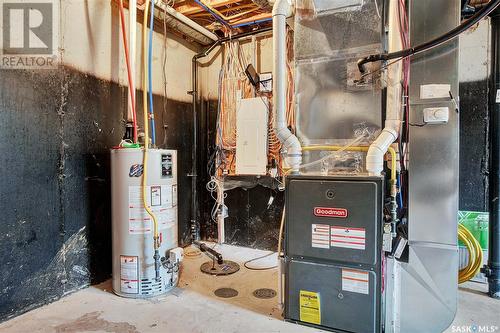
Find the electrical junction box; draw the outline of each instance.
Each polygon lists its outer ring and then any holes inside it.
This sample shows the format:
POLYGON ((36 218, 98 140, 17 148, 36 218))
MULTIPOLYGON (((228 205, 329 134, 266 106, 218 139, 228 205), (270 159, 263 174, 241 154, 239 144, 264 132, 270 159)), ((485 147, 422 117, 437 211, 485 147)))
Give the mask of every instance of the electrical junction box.
POLYGON ((266 175, 267 171, 267 145, 268 123, 268 102, 266 98, 256 97, 258 98, 241 99, 238 104, 236 116, 236 121, 237 125, 236 132, 236 174, 241 175, 266 175))
POLYGON ((382 332, 382 275, 381 271, 383 222, 383 196, 384 186, 383 179, 378 177, 337 177, 291 176, 286 180, 285 264, 285 320, 329 330, 358 333, 373 332, 382 332))

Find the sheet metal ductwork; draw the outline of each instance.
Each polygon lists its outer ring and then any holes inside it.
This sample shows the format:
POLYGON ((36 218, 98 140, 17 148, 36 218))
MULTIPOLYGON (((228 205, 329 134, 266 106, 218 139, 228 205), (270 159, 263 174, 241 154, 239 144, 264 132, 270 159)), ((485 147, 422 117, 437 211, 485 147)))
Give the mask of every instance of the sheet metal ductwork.
MULTIPOLYGON (((398 1, 368 0, 297 0, 295 8, 294 37, 295 64, 296 134, 303 148, 303 165, 325 157, 326 151, 306 149, 305 146, 344 146, 356 140, 356 145, 373 147, 367 151, 343 152, 332 161, 300 169, 302 177, 321 176, 326 183, 329 177, 340 174, 348 174, 353 180, 368 176, 382 177, 384 169, 382 158, 390 145, 398 138, 402 121, 399 84, 401 80, 399 64, 386 71, 379 68, 384 64, 372 63, 366 71, 381 74, 362 79, 355 63, 360 59, 369 55, 399 50, 399 32, 394 24, 395 11, 390 6, 398 1), (380 150, 374 158, 370 157, 375 148, 380 150)), ((459 132, 456 101, 449 96, 458 96, 458 38, 436 47, 412 57, 411 66, 409 123, 422 125, 409 127, 408 182, 408 252, 404 259, 387 256, 384 296, 385 332, 443 332, 454 319, 457 305, 458 265, 457 237, 459 132), (447 122, 423 125, 424 114, 434 108, 446 108, 450 114, 447 122)), ((409 0, 410 39, 413 46, 448 32, 460 24, 461 0, 409 0)), ((339 207, 327 209, 321 206, 324 211, 338 212, 339 207)))

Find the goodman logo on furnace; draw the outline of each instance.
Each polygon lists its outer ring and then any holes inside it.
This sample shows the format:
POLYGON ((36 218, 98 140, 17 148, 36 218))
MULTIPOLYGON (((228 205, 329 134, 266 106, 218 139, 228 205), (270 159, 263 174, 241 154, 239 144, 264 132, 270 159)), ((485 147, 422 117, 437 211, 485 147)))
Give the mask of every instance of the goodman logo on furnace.
POLYGON ((0 68, 5 69, 38 69, 51 68, 57 65, 58 61, 59 39, 59 1, 55 0, 0 0, 1 33, 0 38, 1 51, 0 56, 0 68))

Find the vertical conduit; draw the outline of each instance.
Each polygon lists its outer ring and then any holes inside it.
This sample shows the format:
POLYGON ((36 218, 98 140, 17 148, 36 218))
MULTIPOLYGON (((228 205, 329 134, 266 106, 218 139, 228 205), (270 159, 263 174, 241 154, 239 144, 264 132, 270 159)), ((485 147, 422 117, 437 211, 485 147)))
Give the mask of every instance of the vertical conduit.
POLYGON ((489 192, 489 255, 488 264, 485 268, 485 272, 488 278, 489 288, 489 295, 494 298, 500 298, 500 230, 499 226, 500 218, 500 123, 500 104, 498 100, 498 93, 500 90, 500 9, 498 8, 491 14, 492 44, 492 63, 491 86, 490 131, 490 149, 489 192))

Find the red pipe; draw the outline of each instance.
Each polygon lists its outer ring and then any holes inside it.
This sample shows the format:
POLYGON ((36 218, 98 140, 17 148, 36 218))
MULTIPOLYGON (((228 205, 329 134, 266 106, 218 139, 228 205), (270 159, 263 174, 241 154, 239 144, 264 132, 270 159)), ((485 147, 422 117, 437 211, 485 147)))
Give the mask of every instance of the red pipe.
MULTIPOLYGON (((135 88, 133 84, 132 73, 129 56, 129 52, 126 34, 125 25, 125 17, 124 13, 123 0, 119 0, 120 8, 121 27, 124 47, 125 53, 126 62, 129 87, 129 91, 131 99, 131 105, 133 116, 133 131, 134 143, 138 143, 137 126, 136 107, 135 98, 133 93, 135 88)), ((135 22, 131 22, 131 24, 135 24, 135 22)))

